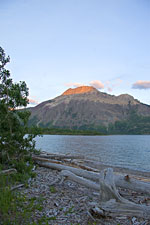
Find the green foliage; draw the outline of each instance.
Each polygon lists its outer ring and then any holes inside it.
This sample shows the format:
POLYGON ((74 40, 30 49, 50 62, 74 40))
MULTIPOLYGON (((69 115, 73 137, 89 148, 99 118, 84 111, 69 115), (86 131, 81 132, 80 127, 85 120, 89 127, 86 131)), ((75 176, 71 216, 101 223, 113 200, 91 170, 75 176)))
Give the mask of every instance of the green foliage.
POLYGON ((137 114, 134 110, 130 110, 128 114, 128 118, 126 120, 116 121, 114 124, 110 123, 107 127, 101 124, 101 125, 96 126, 93 124, 87 125, 83 125, 79 127, 74 127, 71 129, 67 128, 47 127, 29 128, 29 132, 32 133, 34 128, 37 132, 37 134, 41 134, 62 135, 99 135, 118 134, 150 134, 150 116, 142 116, 137 114))
POLYGON ((27 125, 30 114, 30 112, 26 111, 19 111, 18 108, 22 107, 26 107, 28 103, 28 96, 29 92, 25 82, 14 83, 12 79, 10 78, 10 74, 9 70, 5 69, 6 64, 10 61, 10 57, 6 57, 4 50, 0 46, 0 164, 5 164, 6 167, 12 166, 18 168, 20 162, 26 162, 28 157, 31 153, 35 151, 35 143, 32 139, 36 136, 32 134, 26 135, 28 131, 28 127, 27 125))
MULTIPOLYGON (((36 135, 36 133, 27 135, 28 133, 28 120, 31 113, 26 110, 17 110, 22 107, 26 107, 28 103, 28 89, 25 82, 14 83, 10 76, 10 72, 5 68, 6 64, 10 61, 10 58, 5 56, 4 50, 0 46, 0 170, 12 167, 17 169, 17 173, 10 176, 0 176, 0 224, 6 225, 10 225, 31 224, 29 220, 31 213, 35 210, 39 210, 39 206, 35 206, 33 200, 28 204, 24 195, 23 195, 18 192, 12 192, 10 187, 21 182, 25 184, 29 177, 33 177, 36 175, 32 172, 33 164, 31 154, 36 151, 35 148, 35 143, 33 139, 36 135)), ((41 222, 40 224, 45 224, 41 222)))
POLYGON ((134 110, 130 111, 128 119, 127 119, 123 121, 117 121, 113 124, 110 124, 108 128, 108 133, 111 134, 150 134, 150 117, 148 116, 142 116, 138 115, 134 110))
POLYGON ((74 206, 70 207, 64 214, 66 215, 76 212, 74 210, 74 206))
POLYGON ((54 186, 50 186, 50 192, 52 193, 56 193, 57 192, 55 187, 54 186))
POLYGON ((42 201, 40 198, 38 199, 35 197, 28 199, 25 194, 23 194, 19 192, 11 191, 10 184, 12 185, 13 182, 17 181, 11 176, 0 175, 0 221, 0 225, 22 225, 20 224, 29 225, 44 225, 48 224, 48 221, 53 219, 51 218, 47 218, 46 216, 42 216, 41 218, 35 220, 34 214, 39 211, 39 213, 43 209, 42 205, 42 201))
MULTIPOLYGON (((103 135, 105 134, 99 131, 94 129, 92 130, 88 129, 90 130, 75 129, 61 128, 48 128, 38 127, 38 128, 34 128, 35 129, 36 129, 37 133, 38 134, 42 134, 40 135, 44 134, 59 135, 103 135)), ((31 128, 29 128, 29 133, 32 133, 33 128, 31 128)))

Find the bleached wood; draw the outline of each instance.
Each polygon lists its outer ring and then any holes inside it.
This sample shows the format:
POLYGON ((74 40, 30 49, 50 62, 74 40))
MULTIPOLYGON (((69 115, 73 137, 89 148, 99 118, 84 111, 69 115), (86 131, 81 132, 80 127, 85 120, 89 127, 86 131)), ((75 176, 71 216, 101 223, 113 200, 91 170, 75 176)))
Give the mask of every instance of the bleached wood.
POLYGON ((72 172, 77 175, 82 177, 95 181, 93 180, 97 181, 99 178, 99 174, 91 171, 88 171, 81 169, 69 166, 64 165, 62 164, 58 164, 47 161, 43 161, 37 160, 36 161, 39 166, 47 167, 45 168, 55 169, 59 171, 63 170, 67 170, 72 172), (92 179, 96 174, 98 177, 98 179, 92 179))
POLYGON ((114 217, 123 216, 138 217, 146 219, 150 219, 150 208, 149 206, 141 205, 136 205, 135 203, 133 206, 131 202, 131 204, 116 202, 115 200, 112 200, 108 201, 102 205, 101 206, 97 205, 94 207, 90 209, 90 213, 94 216, 96 215, 98 218, 98 215, 101 219, 102 215, 104 217, 114 217))
POLYGON ((94 172, 98 173, 100 171, 94 168, 92 168, 88 166, 82 164, 78 162, 73 161, 69 163, 76 166, 77 166, 77 167, 85 170, 94 172))
POLYGON ((60 160, 65 159, 85 159, 85 156, 77 155, 66 155, 52 154, 40 154, 39 157, 43 158, 52 159, 56 159, 60 160))
MULTIPOLYGON (((63 170, 67 170, 72 172, 77 175, 91 180, 97 182, 99 182, 99 173, 94 172, 72 167, 60 164, 53 163, 46 159, 43 161, 39 158, 35 160, 38 164, 38 165, 52 169, 55 169, 60 171, 63 170)), ((116 174, 114 174, 114 181, 116 186, 119 187, 129 189, 135 191, 144 193, 150 195, 150 182, 145 182, 138 180, 129 177, 129 180, 125 179, 125 176, 116 174)))
POLYGON ((74 181, 82 185, 95 190, 98 191, 99 191, 100 187, 99 184, 97 184, 93 182, 82 177, 78 176, 71 172, 67 170, 62 170, 60 174, 65 177, 69 179, 70 180, 74 181))
POLYGON ((34 161, 38 161, 47 162, 59 164, 64 164, 62 162, 54 159, 49 159, 37 156, 32 156, 32 158, 34 161))
POLYGON ((121 196, 116 188, 113 177, 113 171, 110 167, 108 169, 101 172, 100 175, 100 187, 99 185, 84 178, 78 176, 69 171, 65 170, 61 171, 61 175, 69 179, 87 187, 90 188, 94 189, 98 191, 100 190, 100 198, 99 200, 100 204, 92 209, 90 213, 93 212, 97 215, 106 217, 109 216, 113 217, 120 216, 135 216, 144 218, 149 219, 150 217, 150 206, 147 206, 133 203, 133 202, 127 200, 121 196))
POLYGON ((127 200, 120 196, 120 195, 117 189, 115 184, 113 170, 112 168, 108 168, 108 169, 101 171, 99 179, 100 185, 100 202, 105 202, 111 200, 109 199, 114 199, 119 202, 128 202, 128 200, 127 200))
POLYGON ((122 215, 129 216, 135 216, 145 218, 150 218, 150 206, 140 205, 142 204, 136 204, 133 202, 127 200, 121 196, 120 195, 115 185, 114 179, 113 170, 112 168, 108 168, 107 170, 103 170, 100 174, 100 199, 99 206, 94 207, 94 211, 101 216, 112 216, 114 217, 122 215), (100 210, 96 210, 96 208, 98 209, 100 210))
POLYGON ((16 169, 12 168, 13 169, 9 169, 1 171, 0 170, 0 175, 4 175, 3 174, 5 175, 15 173, 18 171, 16 169))
POLYGON ((13 187, 11 187, 11 191, 12 191, 24 186, 24 184, 21 184, 17 185, 13 187))
POLYGON ((53 163, 60 164, 66 166, 64 165, 66 161, 67 164, 70 164, 71 166, 75 166, 88 171, 98 172, 99 171, 95 169, 84 165, 82 165, 79 163, 73 161, 63 160, 63 162, 58 160, 50 159, 45 158, 37 156, 32 156, 32 159, 36 161, 44 162, 53 163))

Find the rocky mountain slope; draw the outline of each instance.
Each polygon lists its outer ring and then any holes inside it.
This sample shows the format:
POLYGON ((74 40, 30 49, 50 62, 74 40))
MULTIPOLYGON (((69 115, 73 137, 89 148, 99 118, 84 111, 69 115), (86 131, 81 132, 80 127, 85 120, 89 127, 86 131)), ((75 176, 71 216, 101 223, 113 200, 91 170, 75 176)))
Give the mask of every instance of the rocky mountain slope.
POLYGON ((131 96, 127 94, 123 94, 118 96, 110 95, 106 93, 101 92, 91 86, 83 86, 73 89, 70 88, 61 95, 51 100, 46 101, 30 109, 31 111, 30 121, 30 125, 35 125, 45 127, 61 127, 79 129, 77 128, 83 129, 89 127, 97 127, 103 125, 107 126, 109 124, 118 121, 127 119, 129 115, 132 111, 136 111, 137 114, 145 116, 150 116, 150 106, 142 103, 131 96))

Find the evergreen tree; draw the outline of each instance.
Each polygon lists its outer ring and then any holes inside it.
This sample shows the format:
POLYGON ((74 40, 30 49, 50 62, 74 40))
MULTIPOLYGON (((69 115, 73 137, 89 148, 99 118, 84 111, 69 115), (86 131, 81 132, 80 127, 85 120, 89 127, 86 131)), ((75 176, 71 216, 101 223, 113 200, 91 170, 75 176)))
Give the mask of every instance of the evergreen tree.
POLYGON ((10 164, 17 168, 21 162, 25 163, 26 160, 30 160, 31 153, 34 151, 35 143, 33 139, 36 135, 26 135, 28 131, 27 124, 30 113, 26 110, 17 110, 22 107, 26 107, 28 103, 28 99, 29 91, 25 82, 21 81, 15 84, 10 76, 10 71, 6 69, 6 65, 10 60, 9 55, 7 58, 4 51, 0 46, 0 163, 5 166, 10 164))

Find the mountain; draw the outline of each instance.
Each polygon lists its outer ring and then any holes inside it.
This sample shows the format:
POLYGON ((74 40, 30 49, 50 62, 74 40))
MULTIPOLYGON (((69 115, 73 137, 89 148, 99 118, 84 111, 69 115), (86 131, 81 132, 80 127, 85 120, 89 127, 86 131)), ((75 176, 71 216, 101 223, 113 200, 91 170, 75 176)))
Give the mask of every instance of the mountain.
POLYGON ((95 88, 91 86, 82 86, 80 87, 66 90, 63 94, 51 100, 46 101, 30 109, 31 113, 29 124, 44 127, 58 127, 63 128, 84 129, 97 127, 102 126, 108 126, 111 122, 112 124, 118 121, 127 120, 130 114, 134 112, 138 115, 145 116, 150 116, 150 106, 142 103, 131 96, 127 94, 123 94, 118 96, 111 95, 99 91, 95 88))

